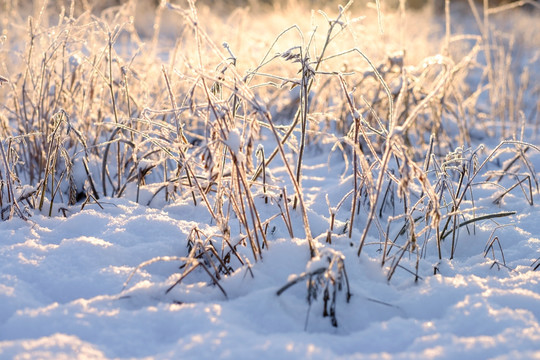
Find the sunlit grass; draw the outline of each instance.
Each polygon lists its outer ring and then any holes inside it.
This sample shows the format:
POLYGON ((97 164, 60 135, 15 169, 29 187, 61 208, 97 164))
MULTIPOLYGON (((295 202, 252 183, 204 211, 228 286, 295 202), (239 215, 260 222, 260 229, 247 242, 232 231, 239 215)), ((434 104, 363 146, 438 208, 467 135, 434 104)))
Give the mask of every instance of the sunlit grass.
MULTIPOLYGON (((439 259, 455 257, 460 228, 469 230, 479 221, 510 216, 516 212, 475 207, 475 190, 479 183, 495 185, 499 204, 511 190, 520 188, 526 201, 533 206, 538 189, 537 172, 527 155, 540 150, 532 141, 538 132, 538 57, 526 57, 539 47, 535 18, 502 8, 476 7, 472 1, 459 4, 459 9, 435 16, 431 7, 412 13, 403 5, 393 10, 385 4, 368 7, 345 5, 312 12, 306 5, 287 4, 270 11, 241 7, 222 14, 212 7, 190 1, 143 8, 133 2, 103 10, 68 7, 21 10, 8 4, 6 9, 17 21, 3 22, 4 35, 0 55, 1 93, 0 200, 2 220, 16 216, 26 219, 38 212, 51 216, 63 216, 109 197, 126 197, 149 206, 182 200, 202 207, 219 231, 211 234, 195 227, 187 240, 188 255, 147 260, 140 268, 157 261, 182 261, 181 277, 168 291, 195 270, 203 270, 217 287, 221 278, 263 259, 269 246, 268 229, 276 218, 291 236, 305 236, 310 258, 329 262, 299 276, 308 279, 308 295, 341 289, 346 270, 339 252, 318 249, 331 246, 333 235, 346 233, 361 256, 369 237, 378 239, 382 265, 389 281, 400 267, 419 280, 418 263, 434 248, 439 259), (324 244, 319 244, 320 234, 312 232, 303 183, 305 157, 315 152, 339 154, 345 165, 343 196, 336 205, 328 203, 330 218, 324 244), (521 26, 509 30, 501 27, 497 14, 519 17, 521 26), (338 230, 333 226, 337 215, 346 228, 338 230), (280 169, 281 178, 270 176, 274 169, 280 169), (300 220, 294 223, 290 214, 298 214, 300 220), (405 268, 401 259, 413 259, 405 268), (260 211, 261 207, 272 207, 272 211, 260 211)), ((488 243, 484 254, 505 267, 504 250, 493 236, 488 243)), ((328 313, 336 326, 334 308, 328 313)))

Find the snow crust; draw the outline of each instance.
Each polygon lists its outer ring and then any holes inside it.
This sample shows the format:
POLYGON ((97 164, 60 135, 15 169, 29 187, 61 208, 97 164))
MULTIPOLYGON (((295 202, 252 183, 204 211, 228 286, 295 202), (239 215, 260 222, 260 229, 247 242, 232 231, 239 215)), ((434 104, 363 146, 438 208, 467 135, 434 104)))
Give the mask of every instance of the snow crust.
MULTIPOLYGON (((36 215, 26 222, 16 219, 0 223, 0 358, 87 359, 124 358, 270 359, 433 358, 503 358, 522 359, 540 357, 540 272, 531 270, 530 264, 539 253, 539 207, 526 205, 512 222, 514 226, 502 228, 500 234, 508 267, 498 267, 481 253, 491 231, 488 223, 478 227, 477 233, 462 240, 456 259, 439 262, 432 255, 421 263, 422 280, 415 283, 410 273, 400 270, 389 284, 377 256, 377 245, 358 258, 355 247, 345 234, 333 237, 333 248, 343 254, 353 296, 347 304, 344 293, 339 293, 336 310, 339 325, 336 329, 322 315, 322 303, 320 299, 307 306, 305 280, 277 296, 275 292, 297 275, 328 263, 324 258, 309 261, 308 248, 299 228, 294 228, 300 238, 288 240, 285 229, 276 229, 262 260, 252 266, 253 277, 245 267, 220 282, 227 293, 228 299, 199 271, 165 295, 165 289, 179 277, 178 261, 160 261, 138 270, 124 289, 125 282, 139 264, 152 258, 186 254, 185 241, 194 225, 207 232, 216 231, 203 207, 181 201, 158 208, 145 207, 125 199, 107 199, 101 202, 103 209, 93 205, 66 218, 36 215), (433 276, 433 266, 439 269, 433 276)), ((318 192, 319 187, 333 188, 340 180, 332 176, 333 169, 316 164, 320 160, 312 156, 312 166, 306 166, 305 190, 314 196, 310 205, 311 220, 326 221, 327 206, 318 192)), ((321 225, 317 242, 323 247, 326 229, 321 225)), ((294 224, 301 225, 299 215, 294 224)), ((353 239, 361 234, 355 230, 353 239)))

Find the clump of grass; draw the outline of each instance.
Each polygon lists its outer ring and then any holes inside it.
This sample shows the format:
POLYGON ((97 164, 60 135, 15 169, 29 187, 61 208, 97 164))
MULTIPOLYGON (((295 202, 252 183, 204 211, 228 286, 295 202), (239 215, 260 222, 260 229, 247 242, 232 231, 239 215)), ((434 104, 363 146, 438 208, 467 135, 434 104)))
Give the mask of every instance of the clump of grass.
POLYGON ((278 296, 294 285, 307 279, 307 300, 309 307, 306 318, 305 328, 307 329, 309 313, 311 306, 322 294, 323 306, 323 317, 329 317, 332 326, 338 327, 336 308, 338 293, 345 290, 345 297, 347 304, 352 296, 344 261, 345 257, 340 253, 330 249, 326 249, 308 262, 305 272, 293 278, 276 292, 278 296))

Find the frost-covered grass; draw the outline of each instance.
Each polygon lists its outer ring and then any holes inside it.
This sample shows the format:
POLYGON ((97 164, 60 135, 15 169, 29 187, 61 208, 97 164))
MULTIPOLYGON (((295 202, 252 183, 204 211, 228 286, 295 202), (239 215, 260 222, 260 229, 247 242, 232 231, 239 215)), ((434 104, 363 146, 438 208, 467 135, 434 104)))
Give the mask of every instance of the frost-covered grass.
POLYGON ((94 14, 89 9, 69 7, 60 12, 36 8, 32 16, 6 2, 0 58, 1 127, 0 160, 0 296, 0 357, 79 358, 328 358, 373 357, 422 358, 535 357, 540 352, 538 201, 540 60, 537 15, 463 2, 436 16, 428 9, 417 13, 387 8, 383 1, 371 7, 330 5, 318 12, 296 3, 273 11, 239 8, 224 14, 190 1, 151 8, 132 2, 94 14))

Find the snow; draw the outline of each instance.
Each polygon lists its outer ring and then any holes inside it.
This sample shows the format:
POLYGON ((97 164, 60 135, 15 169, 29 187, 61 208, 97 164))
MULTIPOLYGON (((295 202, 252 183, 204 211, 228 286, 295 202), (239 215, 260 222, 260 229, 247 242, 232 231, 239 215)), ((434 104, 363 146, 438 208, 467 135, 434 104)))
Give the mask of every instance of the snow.
MULTIPOLYGON (((323 256, 309 261, 308 245, 301 239, 288 239, 279 233, 272 237, 263 261, 253 265, 250 272, 243 266, 220 282, 228 299, 199 272, 166 295, 165 290, 179 276, 178 261, 159 261, 138 270, 124 289, 124 283, 139 264, 152 258, 185 255, 185 241, 194 226, 213 232, 208 213, 190 203, 179 201, 158 209, 141 206, 126 199, 108 199, 101 203, 103 210, 95 204, 66 218, 36 214, 27 221, 15 219, 0 223, 0 303, 0 358, 127 358, 226 358, 339 359, 381 357, 404 358, 532 358, 540 356, 540 272, 531 270, 530 264, 538 252, 538 205, 523 207, 513 225, 500 230, 508 268, 498 268, 480 251, 490 233, 486 229, 461 241, 471 242, 473 249, 439 264, 437 276, 428 274, 436 260, 432 257, 422 261, 422 280, 416 283, 407 272, 398 272, 397 278, 388 283, 375 254, 358 258, 346 235, 333 235, 334 251, 343 254, 352 292, 350 302, 346 302, 344 293, 338 292, 336 312, 339 325, 336 329, 323 317, 320 299, 307 306, 305 281, 292 286, 277 297, 276 292, 294 276, 328 263, 323 256)), ((313 165, 305 184, 335 182, 330 168, 313 165)), ((328 208, 321 195, 310 203, 310 217, 325 218, 328 208)), ((326 229, 320 227, 319 247, 324 247, 326 229)))
MULTIPOLYGON (((218 287, 202 266, 212 267, 202 256, 195 261, 203 265, 187 273, 194 263, 185 262, 194 246, 220 249, 223 232, 201 200, 196 206, 189 195, 166 202, 158 198, 146 207, 133 183, 129 185, 123 198, 105 197, 87 204, 67 207, 66 218, 61 213, 33 210, 27 221, 16 217, 0 223, 0 359, 400 359, 540 359, 540 269, 534 270, 540 256, 540 199, 538 189, 532 186, 533 204, 517 187, 493 204, 503 190, 480 182, 475 188, 475 210, 477 216, 516 211, 513 215, 479 221, 460 229, 454 256, 450 261, 451 241, 441 243, 443 256, 439 261, 435 242, 425 244, 425 256, 418 262, 418 280, 415 276, 416 254, 406 253, 389 282, 388 277, 392 262, 381 265, 381 240, 375 231, 369 232, 363 253, 356 255, 369 207, 361 208, 349 238, 350 198, 341 203, 352 185, 351 166, 336 154, 307 148, 304 160, 301 186, 317 254, 311 259, 301 213, 289 204, 293 239, 279 215, 268 222, 268 248, 263 248, 261 261, 253 261, 246 246, 242 251, 243 266, 231 256, 231 274, 220 277, 218 287), (335 325, 331 317, 322 315, 335 304, 335 325), (331 232, 329 208, 337 216, 331 232), (330 300, 325 304, 324 289, 328 289, 330 300), (331 244, 326 241, 330 230, 331 244), (347 298, 347 285, 352 296, 347 298)), ((263 221, 281 213, 287 199, 269 195, 268 204, 260 193, 253 199, 263 221)), ((242 150, 247 144, 240 129, 230 129, 224 142, 240 163, 246 163, 242 150)), ((288 175, 278 159, 267 172, 269 186, 284 186, 280 181, 288 175)), ((526 153, 533 169, 540 169, 540 154, 533 149, 526 153)), ((231 219, 231 242, 239 243, 239 220, 231 219)), ((154 167, 150 160, 141 160, 137 168, 142 173, 154 167)), ((27 185, 17 191, 19 198, 34 192, 35 188, 27 185)), ((268 153, 274 148, 271 141, 256 145, 268 153)), ((486 149, 493 149, 499 141, 485 137, 486 149)), ((394 52, 392 62, 403 63, 403 56, 394 52)), ((85 178, 82 167, 77 169, 79 183, 85 178)), ((286 182, 289 198, 294 197, 294 188, 286 182)), ((501 160, 511 159, 513 153, 502 152, 501 160)), ((70 57, 70 65, 79 65, 79 58, 70 57)), ((396 234, 403 221, 390 229, 396 234)), ((141 186, 142 198, 151 198, 141 186)))

